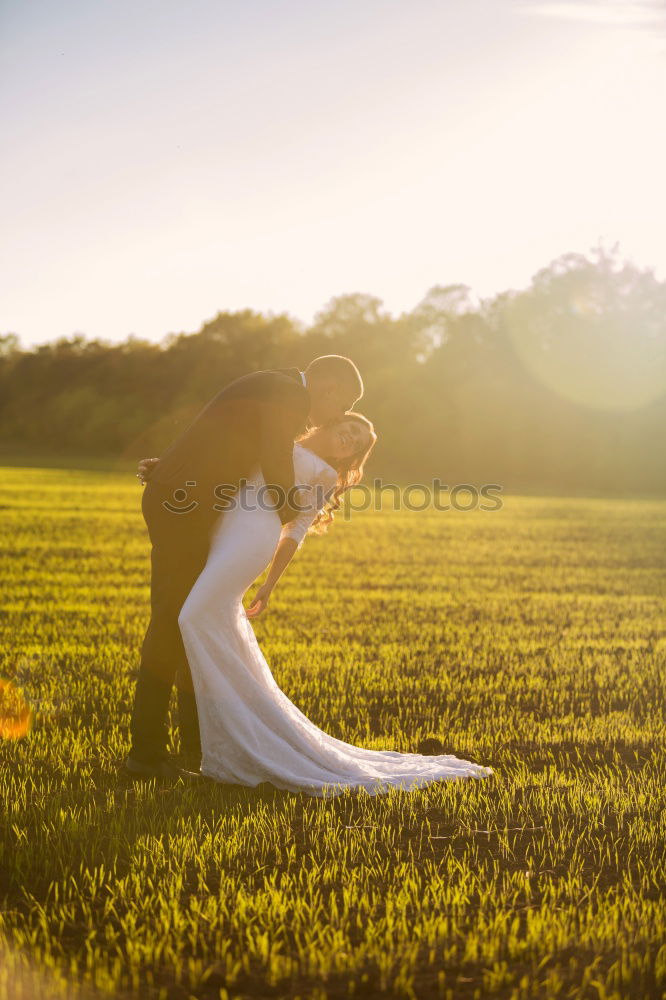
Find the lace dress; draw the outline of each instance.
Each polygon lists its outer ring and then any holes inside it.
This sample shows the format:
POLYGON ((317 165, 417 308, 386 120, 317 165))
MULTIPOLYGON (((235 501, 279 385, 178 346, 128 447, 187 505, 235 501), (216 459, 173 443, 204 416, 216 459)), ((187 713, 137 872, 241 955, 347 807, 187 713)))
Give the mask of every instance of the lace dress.
POLYGON ((308 449, 296 443, 294 450, 295 483, 306 488, 303 510, 296 520, 283 527, 277 514, 257 502, 264 481, 258 468, 253 474, 234 508, 225 512, 214 527, 207 563, 186 599, 178 619, 192 675, 199 718, 202 749, 201 773, 221 782, 251 786, 268 781, 278 788, 320 796, 340 794, 345 788, 364 788, 373 795, 392 787, 415 788, 433 781, 487 776, 491 769, 448 755, 433 756, 366 749, 336 739, 311 722, 278 686, 262 653, 241 601, 245 592, 270 563, 279 540, 288 535, 300 544, 337 477, 334 469, 308 449))

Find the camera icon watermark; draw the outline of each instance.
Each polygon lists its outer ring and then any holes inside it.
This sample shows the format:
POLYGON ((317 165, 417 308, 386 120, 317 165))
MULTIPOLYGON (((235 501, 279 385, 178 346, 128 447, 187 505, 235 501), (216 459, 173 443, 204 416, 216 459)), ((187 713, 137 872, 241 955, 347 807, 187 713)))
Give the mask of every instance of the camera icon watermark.
POLYGON ((197 481, 186 481, 185 488, 179 488, 174 491, 172 495, 173 503, 169 501, 163 501, 162 506, 171 513, 179 514, 190 513, 199 506, 199 502, 194 500, 188 500, 188 488, 197 487, 197 481))

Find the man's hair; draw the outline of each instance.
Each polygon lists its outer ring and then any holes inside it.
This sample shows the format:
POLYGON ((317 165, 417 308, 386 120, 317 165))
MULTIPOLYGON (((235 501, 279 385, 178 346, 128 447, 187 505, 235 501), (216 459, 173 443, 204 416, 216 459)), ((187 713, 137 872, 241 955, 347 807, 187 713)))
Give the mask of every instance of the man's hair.
POLYGON ((364 388, 361 376, 355 364, 347 357, 333 354, 316 357, 305 369, 305 375, 314 379, 333 380, 350 392, 355 394, 354 402, 358 401, 363 395, 364 388))

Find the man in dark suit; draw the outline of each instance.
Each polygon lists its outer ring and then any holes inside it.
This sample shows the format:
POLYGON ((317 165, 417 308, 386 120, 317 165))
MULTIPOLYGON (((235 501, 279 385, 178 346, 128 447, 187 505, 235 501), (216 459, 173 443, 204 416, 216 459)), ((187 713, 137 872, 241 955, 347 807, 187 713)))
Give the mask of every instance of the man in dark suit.
POLYGON ((142 499, 142 510, 151 541, 151 618, 143 644, 131 724, 132 747, 124 769, 135 777, 186 777, 199 769, 200 753, 198 722, 191 675, 178 624, 179 611, 207 560, 211 530, 230 495, 258 463, 282 523, 292 520, 298 512, 290 505, 294 485, 293 440, 308 422, 318 426, 341 418, 364 393, 360 373, 350 359, 334 354, 317 358, 301 373, 297 368, 260 371, 239 378, 221 390, 159 459, 141 463, 147 480, 142 499), (179 726, 184 768, 168 755, 166 721, 173 682, 177 685, 179 726))

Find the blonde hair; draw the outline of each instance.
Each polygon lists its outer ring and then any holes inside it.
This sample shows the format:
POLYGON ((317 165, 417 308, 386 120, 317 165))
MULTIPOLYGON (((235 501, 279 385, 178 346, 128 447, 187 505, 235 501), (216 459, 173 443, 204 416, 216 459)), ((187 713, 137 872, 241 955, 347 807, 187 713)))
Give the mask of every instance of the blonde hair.
MULTIPOLYGON (((353 420, 366 426, 370 433, 370 445, 346 458, 331 460, 330 464, 336 469, 338 476, 336 484, 324 507, 317 515, 307 533, 324 534, 334 519, 334 515, 341 505, 341 499, 345 492, 360 482, 363 476, 365 464, 376 442, 377 438, 372 422, 362 414, 351 411, 346 411, 344 420, 353 420)), ((308 438, 314 429, 310 429, 298 437, 296 441, 303 442, 308 438)))

